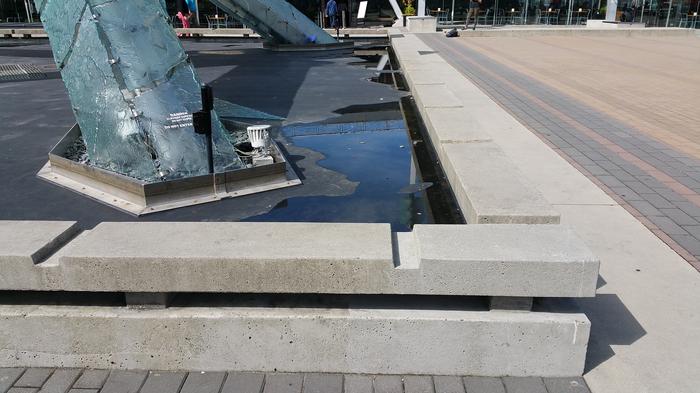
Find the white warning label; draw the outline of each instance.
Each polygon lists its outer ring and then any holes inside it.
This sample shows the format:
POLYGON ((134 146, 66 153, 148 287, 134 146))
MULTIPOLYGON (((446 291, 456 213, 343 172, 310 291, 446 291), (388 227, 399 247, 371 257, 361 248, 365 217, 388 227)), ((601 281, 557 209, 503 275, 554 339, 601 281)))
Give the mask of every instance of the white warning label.
POLYGON ((187 112, 178 112, 176 113, 172 113, 168 115, 164 129, 176 129, 189 127, 193 126, 192 114, 187 112))

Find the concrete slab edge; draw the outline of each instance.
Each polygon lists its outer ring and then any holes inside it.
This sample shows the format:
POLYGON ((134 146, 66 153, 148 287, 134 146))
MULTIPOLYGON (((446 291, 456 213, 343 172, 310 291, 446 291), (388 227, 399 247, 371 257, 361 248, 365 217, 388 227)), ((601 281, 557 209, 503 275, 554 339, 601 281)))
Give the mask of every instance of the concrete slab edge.
POLYGON ((502 151, 487 132, 481 131, 478 124, 470 120, 480 114, 464 107, 457 95, 464 92, 454 92, 451 88, 463 80, 462 76, 413 34, 405 34, 391 39, 392 46, 402 68, 404 77, 412 93, 419 112, 424 120, 430 138, 468 223, 472 224, 487 223, 556 224, 560 222, 560 215, 536 188, 524 181, 525 177, 516 166, 502 151), (423 79, 422 83, 417 83, 416 79, 423 79))
POLYGON ((426 374, 504 376, 573 376, 582 374, 591 322, 582 314, 475 311, 296 309, 249 308, 174 308, 162 310, 132 310, 121 308, 41 306, 0 306, 0 357, 0 367, 75 367, 172 370, 192 369, 203 370, 369 373, 388 374, 426 374))
POLYGON ((31 233, 40 238, 19 250, 12 248, 15 243, 10 236, 0 244, 0 290, 158 292, 397 294, 551 297, 594 297, 599 262, 569 228, 557 225, 415 225, 414 231, 396 236, 387 224, 284 223, 103 223, 71 240, 44 262, 35 265, 30 259, 37 249, 42 249, 54 239, 72 230, 74 223, 53 226, 40 221, 33 227, 30 222, 0 221, 0 233, 15 233, 19 238, 31 233))

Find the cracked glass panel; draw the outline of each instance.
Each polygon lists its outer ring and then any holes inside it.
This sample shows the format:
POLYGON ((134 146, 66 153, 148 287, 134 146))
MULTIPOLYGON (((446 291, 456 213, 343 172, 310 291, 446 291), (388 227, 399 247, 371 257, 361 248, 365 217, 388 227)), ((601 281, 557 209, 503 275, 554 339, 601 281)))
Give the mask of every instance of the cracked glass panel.
MULTIPOLYGON (((49 37, 56 62, 60 69, 86 146, 86 153, 90 164, 139 179, 151 182, 208 174, 205 137, 195 133, 192 124, 192 113, 201 109, 200 82, 196 73, 174 32, 168 24, 162 0, 36 0, 37 9, 42 9, 41 18, 49 37)), ((219 118, 213 113, 213 130, 215 169, 218 172, 240 168, 242 164, 228 139, 219 118)))

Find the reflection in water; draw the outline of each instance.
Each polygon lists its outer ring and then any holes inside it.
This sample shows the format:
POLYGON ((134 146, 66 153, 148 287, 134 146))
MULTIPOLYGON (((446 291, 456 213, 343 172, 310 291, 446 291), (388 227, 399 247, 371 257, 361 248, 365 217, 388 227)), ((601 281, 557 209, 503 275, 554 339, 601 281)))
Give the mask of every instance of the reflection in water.
POLYGON ((353 123, 293 126, 283 127, 282 132, 292 144, 322 153, 325 157, 319 165, 346 175, 348 179, 359 183, 355 192, 349 196, 331 197, 322 196, 290 198, 283 204, 279 204, 269 213, 249 218, 248 221, 300 221, 323 222, 367 222, 390 223, 395 231, 409 231, 415 223, 431 223, 432 221, 423 191, 431 185, 422 181, 414 163, 410 141, 402 120, 391 120, 353 123))

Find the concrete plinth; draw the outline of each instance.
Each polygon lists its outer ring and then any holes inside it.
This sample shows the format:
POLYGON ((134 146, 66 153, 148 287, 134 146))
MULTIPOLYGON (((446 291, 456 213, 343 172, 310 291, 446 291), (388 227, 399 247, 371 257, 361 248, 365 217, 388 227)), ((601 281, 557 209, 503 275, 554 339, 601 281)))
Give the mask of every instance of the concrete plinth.
MULTIPOLYGON (((412 233, 392 233, 389 224, 241 223, 102 223, 56 251, 52 258, 35 266, 27 260, 49 240, 43 240, 10 256, 0 248, 0 268, 14 274, 0 276, 0 290, 119 292, 332 293, 337 294, 408 294, 481 296, 567 297, 594 296, 599 262, 570 230, 560 226, 530 225, 416 225, 412 233)), ((35 232, 49 239, 72 227, 70 222, 58 226, 59 232, 49 227, 44 236, 40 225, 35 232)), ((0 230, 10 233, 16 224, 0 222, 0 230)))
POLYGON ((583 369, 590 324, 583 314, 488 311, 449 311, 369 309, 177 308, 162 310, 132 310, 121 308, 34 306, 0 306, 0 367, 34 366, 149 369, 168 370, 194 369, 207 371, 226 370, 284 371, 407 374, 449 374, 499 376, 579 376, 583 369))
POLYGON ((437 31, 437 18, 429 16, 410 16, 406 18, 407 20, 407 27, 410 32, 415 33, 433 33, 437 31))
POLYGON ((586 23, 586 28, 591 29, 617 29, 620 23, 613 20, 595 20, 589 19, 586 23))

